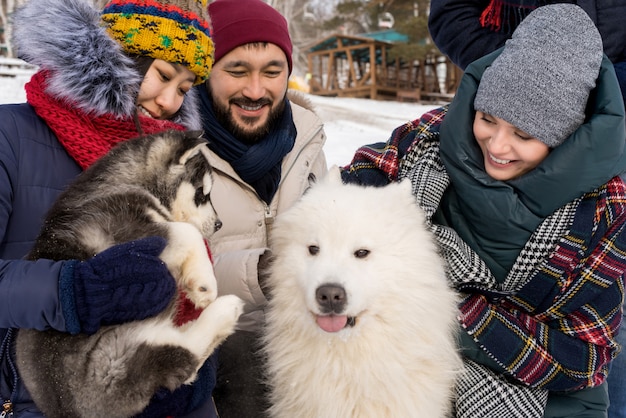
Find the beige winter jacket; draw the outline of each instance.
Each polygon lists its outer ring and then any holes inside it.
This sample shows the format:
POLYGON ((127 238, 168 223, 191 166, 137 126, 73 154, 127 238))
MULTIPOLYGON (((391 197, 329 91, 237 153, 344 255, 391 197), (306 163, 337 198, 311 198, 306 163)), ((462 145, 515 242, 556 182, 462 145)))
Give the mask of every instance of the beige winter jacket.
POLYGON ((252 187, 244 182, 235 172, 230 165, 213 153, 210 161, 213 167, 215 183, 211 192, 211 198, 223 226, 211 239, 211 250, 214 256, 219 295, 235 294, 245 301, 244 313, 239 320, 238 328, 244 330, 257 330, 264 320, 263 310, 266 300, 259 286, 257 266, 261 254, 268 248, 268 232, 275 217, 293 205, 314 180, 326 174, 327 168, 323 147, 326 138, 321 121, 304 97, 290 92, 293 117, 298 132, 293 150, 283 159, 282 176, 278 190, 269 206, 260 199, 252 187))

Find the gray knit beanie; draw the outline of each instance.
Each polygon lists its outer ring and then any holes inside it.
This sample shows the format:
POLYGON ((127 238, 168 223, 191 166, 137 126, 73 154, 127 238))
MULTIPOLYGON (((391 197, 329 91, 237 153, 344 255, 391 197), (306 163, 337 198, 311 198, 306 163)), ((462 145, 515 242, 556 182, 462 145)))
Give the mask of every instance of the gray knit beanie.
POLYGON ((484 112, 504 120, 553 148, 561 144, 584 122, 586 105, 591 91, 599 74, 603 53, 603 46, 601 36, 589 16, 578 6, 570 4, 554 4, 537 8, 523 20, 506 43, 502 52, 484 72, 477 91, 474 103, 475 110, 484 112))

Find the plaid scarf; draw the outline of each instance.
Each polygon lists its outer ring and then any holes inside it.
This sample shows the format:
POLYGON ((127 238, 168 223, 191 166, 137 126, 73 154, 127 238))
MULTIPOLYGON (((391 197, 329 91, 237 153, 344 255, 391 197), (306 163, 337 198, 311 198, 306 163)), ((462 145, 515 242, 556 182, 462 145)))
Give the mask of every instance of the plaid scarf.
POLYGON ((32 76, 31 80, 25 85, 28 103, 34 108, 36 113, 44 120, 73 159, 84 169, 88 167, 118 143, 145 134, 150 134, 164 131, 169 129, 184 130, 182 126, 171 121, 154 119, 142 116, 138 116, 141 132, 137 128, 136 122, 130 114, 127 118, 116 117, 109 114, 99 115, 91 114, 81 111, 72 103, 58 99, 49 95, 46 90, 49 71, 41 70, 32 76))
POLYGON ((609 361, 620 351, 614 339, 621 321, 621 303, 624 291, 623 275, 626 270, 626 189, 619 177, 558 209, 541 223, 524 246, 503 283, 498 283, 479 255, 468 246, 452 229, 433 223, 432 218, 450 181, 439 154, 439 128, 448 108, 432 110, 420 119, 397 128, 388 143, 380 148, 372 147, 360 150, 345 177, 358 181, 371 176, 360 171, 384 170, 391 180, 410 177, 417 201, 426 213, 428 226, 437 239, 447 265, 448 279, 462 294, 459 319, 464 329, 482 349, 506 371, 505 376, 467 358, 464 372, 457 383, 456 417, 542 417, 549 391, 575 390, 598 385, 606 379, 609 361))
POLYGON ((538 7, 546 4, 545 0, 491 0, 480 16, 480 22, 481 26, 489 29, 495 32, 499 32, 511 34, 523 19, 531 12, 538 7))

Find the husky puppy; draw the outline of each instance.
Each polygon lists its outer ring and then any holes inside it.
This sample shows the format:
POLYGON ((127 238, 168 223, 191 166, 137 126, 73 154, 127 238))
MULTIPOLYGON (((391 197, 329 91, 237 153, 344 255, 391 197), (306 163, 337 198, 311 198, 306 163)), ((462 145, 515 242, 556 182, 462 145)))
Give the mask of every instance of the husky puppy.
POLYGON ((142 412, 160 386, 173 390, 183 384, 193 382, 200 367, 217 346, 231 333, 242 310, 242 301, 235 296, 217 297, 217 285, 205 240, 221 225, 209 198, 212 182, 206 142, 196 134, 171 131, 122 142, 80 175, 51 208, 29 258, 34 259, 44 258, 56 260, 77 259, 84 260, 116 244, 155 235, 165 237, 168 243, 160 256, 178 283, 178 287, 197 308, 205 308, 196 320, 177 327, 174 319, 181 300, 180 294, 160 315, 141 321, 103 327, 93 335, 71 335, 54 331, 19 330, 16 347, 19 372, 36 404, 47 417, 128 417, 142 412))
POLYGON ((447 416, 451 408, 455 377, 462 364, 455 343, 457 327, 457 297, 446 281, 444 266, 433 238, 425 228, 424 215, 412 197, 409 181, 378 188, 342 184, 338 171, 331 169, 330 173, 310 190, 288 211, 276 219, 270 241, 273 257, 266 280, 269 298, 263 342, 271 404, 269 412, 272 417, 297 418, 435 418, 447 416))

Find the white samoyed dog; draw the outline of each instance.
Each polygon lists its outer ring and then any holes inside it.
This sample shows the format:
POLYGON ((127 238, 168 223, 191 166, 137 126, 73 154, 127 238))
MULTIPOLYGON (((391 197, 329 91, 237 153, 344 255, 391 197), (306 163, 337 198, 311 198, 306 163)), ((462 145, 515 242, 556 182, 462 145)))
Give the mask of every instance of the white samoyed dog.
POLYGON ((277 418, 378 418, 445 417, 451 412, 454 383, 462 363, 456 347, 457 319, 457 297, 446 281, 444 265, 432 236, 426 229, 423 212, 416 204, 408 181, 377 188, 342 184, 337 168, 333 168, 325 178, 315 185, 288 211, 277 218, 271 236, 272 259, 267 280, 269 299, 263 343, 270 394, 270 416, 277 418))

